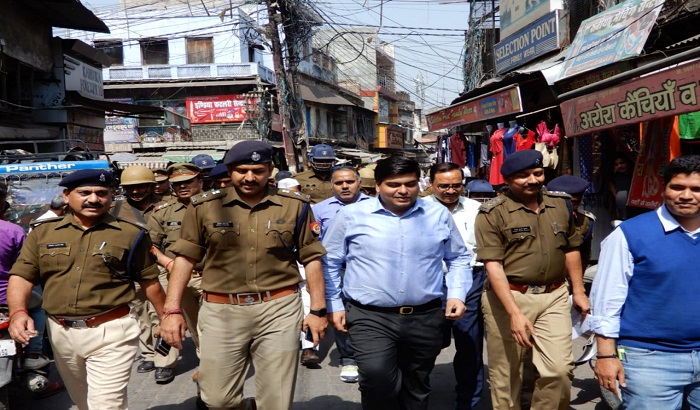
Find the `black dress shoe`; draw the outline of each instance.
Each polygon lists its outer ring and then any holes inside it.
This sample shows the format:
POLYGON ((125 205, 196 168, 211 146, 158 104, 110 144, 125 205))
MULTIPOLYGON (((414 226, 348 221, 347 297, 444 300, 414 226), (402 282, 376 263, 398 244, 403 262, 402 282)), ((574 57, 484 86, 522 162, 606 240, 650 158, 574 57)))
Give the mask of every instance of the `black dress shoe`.
POLYGON ((300 360, 301 364, 305 366, 317 364, 321 362, 321 360, 317 355, 314 349, 308 348, 306 349, 302 349, 301 357, 300 360))
POLYGON ((143 361, 137 368, 137 372, 140 373, 145 373, 150 372, 156 369, 155 365, 153 361, 143 361))
POLYGON ((165 384, 169 383, 174 380, 174 369, 170 368, 165 368, 157 367, 155 373, 155 379, 156 383, 161 384, 165 384))

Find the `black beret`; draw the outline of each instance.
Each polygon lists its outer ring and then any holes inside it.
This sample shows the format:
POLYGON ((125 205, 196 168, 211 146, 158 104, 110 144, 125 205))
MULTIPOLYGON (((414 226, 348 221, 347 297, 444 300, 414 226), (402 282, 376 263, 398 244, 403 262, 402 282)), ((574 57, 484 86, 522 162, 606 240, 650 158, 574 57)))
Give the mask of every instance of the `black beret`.
POLYGON ((111 171, 100 169, 87 169, 85 170, 78 170, 63 178, 58 185, 71 190, 77 187, 86 186, 91 186, 112 187, 113 183, 113 175, 111 171))
POLYGON ((238 143, 229 150, 224 158, 223 163, 227 165, 238 165, 242 164, 249 165, 268 163, 273 162, 273 147, 260 141, 247 140, 238 143))
POLYGON ((490 183, 485 180, 481 179, 477 179, 469 182, 466 186, 467 190, 471 193, 491 193, 495 192, 493 187, 490 183))
POLYGON ((547 184, 547 190, 552 191, 564 192, 571 195, 580 195, 584 193, 589 186, 589 182, 582 178, 570 175, 564 175, 556 178, 547 184))
POLYGON ((543 157, 541 152, 535 150, 531 150, 527 150, 517 151, 506 158, 502 166, 500 171, 503 176, 509 176, 523 170, 543 167, 543 157))
POLYGON ((284 171, 279 171, 275 176, 274 178, 276 182, 279 182, 280 180, 293 177, 292 173, 290 171, 282 170, 284 171))
POLYGON ((229 177, 228 167, 224 164, 219 164, 214 167, 211 170, 208 176, 209 178, 214 179, 229 177))

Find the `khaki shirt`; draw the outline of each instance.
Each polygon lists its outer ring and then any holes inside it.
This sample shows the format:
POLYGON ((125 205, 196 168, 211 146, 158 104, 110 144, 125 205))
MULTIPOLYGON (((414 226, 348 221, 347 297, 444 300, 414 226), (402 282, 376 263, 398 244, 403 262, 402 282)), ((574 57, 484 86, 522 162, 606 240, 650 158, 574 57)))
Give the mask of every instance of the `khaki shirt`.
POLYGON ((318 203, 333 196, 331 177, 331 173, 329 171, 327 180, 320 177, 312 170, 309 170, 295 175, 293 178, 299 182, 302 190, 302 193, 308 195, 312 204, 318 203))
POLYGON ((154 194, 152 202, 144 211, 142 211, 131 205, 128 199, 118 200, 114 201, 110 213, 116 218, 120 218, 129 221, 146 225, 156 208, 163 203, 163 198, 154 194))
POLYGON ((592 226, 596 218, 589 212, 578 210, 575 214, 575 222, 578 233, 582 240, 582 243, 579 248, 581 255, 582 267, 584 271, 590 262, 592 247, 592 239, 593 235, 592 226))
POLYGON ((193 197, 183 219, 180 238, 170 249, 174 254, 186 256, 198 261, 206 256, 202 278, 201 288, 208 292, 231 293, 256 292, 272 290, 296 284, 301 280, 297 264, 297 258, 291 250, 297 245, 300 263, 305 264, 327 253, 310 225, 315 222, 312 211, 308 208, 305 219, 299 225, 296 245, 293 239, 298 220, 304 207, 309 207, 307 195, 284 190, 269 189, 266 196, 252 208, 242 201, 234 187, 220 190, 213 190, 193 197))
POLYGON ((573 217, 565 201, 570 197, 566 194, 542 192, 538 213, 533 212, 509 192, 504 195, 497 197, 482 205, 476 220, 477 260, 482 261, 493 260, 502 261, 507 278, 511 283, 538 286, 552 284, 566 275, 565 261, 565 253, 581 245, 581 237, 577 232, 573 217))
MULTIPOLYGON (((167 256, 174 259, 176 256, 169 248, 180 238, 180 232, 187 205, 175 199, 158 206, 149 221, 147 226, 151 240, 156 247, 167 256)), ((202 270, 204 264, 202 260, 195 266, 195 270, 202 270)))
POLYGON ((103 257, 120 275, 125 273, 130 250, 140 232, 145 233, 132 258, 132 265, 141 275, 142 280, 157 279, 159 271, 149 253, 151 242, 144 230, 129 222, 116 219, 108 213, 97 226, 83 231, 70 214, 62 218, 55 218, 38 222, 26 239, 18 260, 9 272, 44 288, 43 307, 48 314, 59 316, 78 316, 99 314, 128 303, 136 297, 133 282, 116 276, 104 262, 103 257))

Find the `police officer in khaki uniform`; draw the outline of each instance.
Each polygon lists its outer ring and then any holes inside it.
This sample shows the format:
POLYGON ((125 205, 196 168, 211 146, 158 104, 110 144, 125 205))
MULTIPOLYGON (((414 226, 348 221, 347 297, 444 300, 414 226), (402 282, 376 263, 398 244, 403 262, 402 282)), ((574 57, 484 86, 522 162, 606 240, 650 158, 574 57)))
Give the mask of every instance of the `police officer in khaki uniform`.
POLYGON ((315 146, 311 150, 311 169, 294 175, 294 177, 300 184, 303 193, 309 195, 312 204, 318 203, 333 196, 331 176, 336 159, 333 149, 328 144, 320 144, 315 146))
POLYGON ((584 272, 590 262, 592 243, 594 225, 596 218, 593 214, 580 208, 584 194, 589 186, 589 182, 582 178, 570 175, 563 175, 554 179, 547 184, 547 189, 550 191, 568 193, 571 197, 571 201, 573 210, 573 214, 577 230, 582 239, 582 243, 579 248, 581 255, 582 267, 584 272))
POLYGON ((80 170, 66 177, 59 183, 66 188, 63 193, 72 213, 63 217, 39 221, 28 236, 18 260, 10 271, 11 276, 8 288, 8 303, 10 310, 10 334, 15 341, 26 344, 35 331, 34 324, 25 310, 33 285, 42 285, 44 294, 43 307, 49 318, 47 323, 56 365, 72 399, 79 409, 127 409, 127 386, 138 349, 139 324, 137 315, 129 304, 136 297, 134 283, 139 282, 158 312, 162 311, 165 294, 157 279, 159 271, 149 253, 151 242, 146 231, 137 225, 114 217, 108 213, 112 199, 112 175, 105 170, 80 170))
POLYGON ((168 177, 167 169, 158 168, 153 170, 154 175, 156 183, 154 189, 154 193, 164 198, 170 197, 170 196, 174 197, 175 196, 171 189, 168 177))
MULTIPOLYGON (((160 282, 167 291, 168 272, 173 266, 175 256, 170 249, 179 237, 183 218, 193 196, 202 193, 203 185, 200 168, 190 163, 177 163, 168 167, 169 180, 175 191, 177 198, 159 206, 148 224, 149 234, 155 248, 154 253, 161 268, 160 282)), ((201 274, 204 263, 200 260, 194 268, 186 289, 182 296, 182 311, 198 355, 200 346, 197 328, 199 309, 201 298, 201 274)), ((155 380, 160 383, 166 383, 173 380, 179 349, 172 348, 164 363, 157 365, 155 380)))
MULTIPOLYGON (((234 184, 233 188, 209 191, 192 198, 183 220, 179 239, 169 250, 177 255, 170 275, 166 312, 180 308, 183 292, 198 261, 206 256, 202 278, 203 299, 199 319, 201 351, 199 384, 202 398, 211 409, 240 408, 246 372, 251 361, 255 368, 256 398, 259 408, 279 410, 291 409, 299 358, 299 331, 308 329, 315 345, 324 336, 327 325, 321 257, 326 252, 314 232, 315 223, 307 198, 300 193, 270 188, 267 183, 272 167, 273 147, 258 141, 243 141, 232 148, 225 157, 234 184), (296 261, 304 264, 311 303, 311 314, 303 319, 302 302, 298 287, 300 276, 296 261)), ((186 332, 181 315, 170 315, 162 322, 161 331, 166 341, 179 348, 186 332)))
MULTIPOLYGON (((162 197, 154 193, 156 182, 154 174, 149 168, 139 165, 135 165, 125 168, 121 175, 120 183, 127 198, 115 200, 110 213, 115 217, 145 226, 158 205, 163 204, 162 197)), ((153 348, 155 342, 154 333, 159 323, 157 314, 153 308, 148 302, 145 292, 136 284, 137 297, 135 301, 135 308, 139 316, 139 323, 141 331, 139 339, 139 348, 143 359, 137 368, 138 373, 152 372, 157 366, 156 362, 161 363, 166 359, 156 354, 153 348)))
POLYGON ((533 150, 523 150, 510 155, 504 162, 501 171, 509 187, 509 192, 482 205, 476 221, 477 258, 485 264, 488 280, 482 298, 482 302, 487 338, 487 347, 492 403, 494 409, 520 409, 521 372, 524 349, 532 348, 533 362, 540 375, 533 394, 531 408, 541 410, 568 409, 573 369, 569 292, 565 285, 567 271, 571 283, 574 305, 584 315, 589 312, 590 306, 583 287, 580 254, 578 248, 582 240, 577 232, 568 195, 543 191, 544 175, 541 153, 533 150))

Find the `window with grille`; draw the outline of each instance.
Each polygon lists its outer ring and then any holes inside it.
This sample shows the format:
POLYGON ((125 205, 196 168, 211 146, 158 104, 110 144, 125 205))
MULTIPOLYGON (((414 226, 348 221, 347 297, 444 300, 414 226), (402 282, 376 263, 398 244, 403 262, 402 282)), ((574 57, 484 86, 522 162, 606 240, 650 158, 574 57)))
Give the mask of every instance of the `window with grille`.
POLYGON ((101 51, 113 59, 114 59, 113 66, 122 66, 124 61, 123 46, 122 40, 94 40, 93 44, 95 48, 101 51))
POLYGON ((212 37, 190 37, 186 39, 187 51, 187 64, 210 64, 214 63, 213 42, 212 37))
POLYGON ((139 41, 140 42, 142 61, 142 65, 167 65, 169 62, 169 58, 168 43, 167 39, 160 39, 152 38, 139 41))

